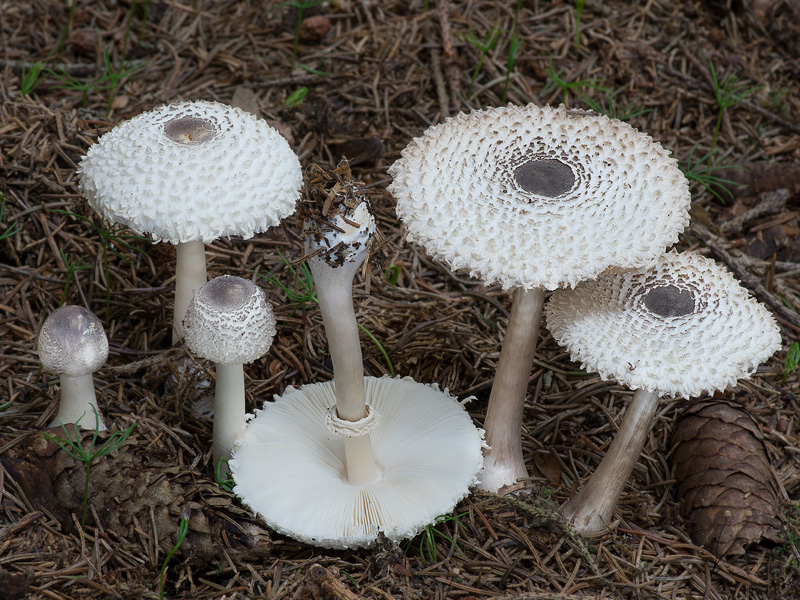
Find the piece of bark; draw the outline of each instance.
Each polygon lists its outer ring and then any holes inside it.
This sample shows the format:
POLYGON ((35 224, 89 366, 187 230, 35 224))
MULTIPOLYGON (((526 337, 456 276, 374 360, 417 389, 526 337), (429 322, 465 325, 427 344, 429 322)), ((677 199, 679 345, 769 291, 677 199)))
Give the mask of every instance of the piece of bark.
POLYGON ((343 582, 339 580, 339 573, 337 567, 330 567, 327 569, 318 564, 312 564, 308 569, 304 583, 298 590, 294 597, 297 600, 361 600, 361 597, 352 592, 343 582))
POLYGON ((676 483, 676 496, 691 539, 719 557, 744 554, 747 546, 766 540, 777 543, 782 523, 782 517, 777 486, 759 426, 741 405, 726 400, 710 399, 691 403, 676 424, 670 439, 672 468, 676 483))

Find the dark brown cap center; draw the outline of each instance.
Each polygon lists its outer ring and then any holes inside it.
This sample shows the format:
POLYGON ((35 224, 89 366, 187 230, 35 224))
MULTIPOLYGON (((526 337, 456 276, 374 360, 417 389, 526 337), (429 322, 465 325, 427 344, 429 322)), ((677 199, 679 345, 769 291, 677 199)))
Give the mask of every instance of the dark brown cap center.
POLYGON ((644 303, 648 310, 655 314, 665 318, 670 317, 685 316, 693 313, 695 309, 695 301, 693 293, 689 290, 681 289, 674 285, 659 286, 649 290, 646 294, 644 299, 644 303))
POLYGON ((544 197, 555 198, 569 191, 573 187, 575 176, 570 166, 556 159, 533 159, 519 166, 516 170, 514 175, 517 184, 526 191, 544 197))
POLYGON ((216 130, 212 122, 206 119, 195 117, 181 117, 167 122, 164 127, 165 135, 174 142, 186 145, 199 145, 208 141, 214 137, 216 130))

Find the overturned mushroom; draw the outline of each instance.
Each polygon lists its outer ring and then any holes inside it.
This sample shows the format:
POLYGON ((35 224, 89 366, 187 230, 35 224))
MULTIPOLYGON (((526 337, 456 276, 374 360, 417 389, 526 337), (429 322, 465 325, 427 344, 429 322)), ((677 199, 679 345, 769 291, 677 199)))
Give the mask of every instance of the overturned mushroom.
POLYGON ((368 202, 344 165, 332 173, 323 171, 312 181, 321 184, 334 202, 311 208, 315 218, 308 218, 306 226, 323 223, 309 231, 307 250, 316 255, 309 258, 333 364, 334 380, 291 389, 256 413, 237 444, 230 464, 236 483, 235 492, 274 529, 303 541, 335 549, 371 545, 380 530, 393 540, 411 537, 441 514, 449 512, 475 482, 482 463, 482 437, 461 405, 445 391, 407 379, 365 377, 352 296, 352 280, 367 256, 375 228, 368 202))
POLYGON ((422 244, 433 257, 491 283, 515 289, 514 301, 484 422, 489 446, 481 487, 493 491, 527 476, 520 437, 524 404, 539 329, 545 290, 574 285, 610 268, 629 269, 651 264, 676 238, 688 222, 689 187, 675 160, 648 136, 619 121, 588 112, 530 105, 486 109, 460 115, 428 129, 421 137, 412 140, 389 171, 394 180, 387 189, 397 198, 397 212, 408 230, 408 239, 422 244))
POLYGON ((151 235, 154 241, 167 241, 177 246, 176 287, 173 327, 173 343, 182 337, 182 320, 192 296, 207 280, 203 244, 224 236, 240 236, 246 239, 275 225, 294 212, 302 181, 299 161, 284 138, 264 121, 242 110, 214 102, 197 101, 162 106, 122 123, 103 136, 88 150, 79 167, 79 188, 91 206, 109 220, 123 225, 138 233, 151 235))
POLYGON ((770 312, 754 299, 724 267, 700 255, 674 252, 665 255, 652 267, 627 273, 602 275, 597 280, 581 283, 573 290, 555 291, 547 310, 547 325, 553 336, 585 370, 597 372, 604 379, 613 379, 636 390, 609 451, 587 483, 561 510, 578 531, 585 533, 600 531, 610 523, 618 498, 640 455, 651 426, 661 396, 690 397, 735 385, 738 379, 747 377, 780 346, 780 332, 770 312))
POLYGON ((50 423, 51 427, 80 421, 81 428, 92 429, 105 430, 106 428, 97 404, 93 379, 93 375, 106 361, 109 349, 107 338, 101 322, 94 313, 80 306, 67 305, 52 312, 44 322, 37 338, 36 348, 44 369, 60 375, 61 397, 59 408, 54 420, 50 423))

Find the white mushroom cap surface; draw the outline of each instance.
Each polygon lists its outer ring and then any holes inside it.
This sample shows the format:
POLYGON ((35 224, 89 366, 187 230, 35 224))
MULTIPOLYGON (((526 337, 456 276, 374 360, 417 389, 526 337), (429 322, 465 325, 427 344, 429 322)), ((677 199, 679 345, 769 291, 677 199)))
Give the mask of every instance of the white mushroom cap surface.
POLYGON ((388 172, 395 180, 387 187, 397 200, 397 212, 408 231, 408 239, 423 245, 429 254, 456 269, 464 269, 490 283, 499 282, 505 290, 512 287, 556 289, 596 276, 610 267, 635 268, 652 263, 665 249, 677 241, 678 233, 688 224, 690 199, 688 183, 674 159, 647 135, 622 122, 592 113, 531 105, 523 107, 513 106, 486 109, 459 115, 431 128, 410 142, 388 172))
POLYGON ((394 541, 412 537, 438 516, 449 512, 475 482, 482 465, 482 435, 461 405, 451 396, 434 385, 421 384, 410 379, 365 377, 366 400, 380 416, 379 422, 369 434, 380 476, 376 482, 360 486, 349 485, 345 479, 345 439, 326 427, 326 415, 335 402, 333 382, 306 385, 298 389, 290 388, 273 403, 265 403, 248 425, 245 433, 238 441, 230 465, 236 484, 234 492, 275 530, 301 541, 328 548, 348 548, 368 546, 373 543, 379 530, 394 541))
POLYGON ((652 268, 623 273, 602 275, 596 280, 583 282, 573 290, 557 290, 547 306, 547 325, 554 338, 569 351, 572 358, 588 371, 598 373, 604 379, 614 379, 632 389, 658 390, 660 395, 689 397, 735 385, 738 379, 748 376, 781 346, 780 331, 771 313, 751 296, 726 268, 698 254, 672 252, 665 254, 652 268))
POLYGON ((38 354, 43 366, 47 370, 60 375, 76 378, 95 373, 106 361, 109 350, 108 341, 102 323, 96 315, 84 307, 73 305, 67 305, 55 310, 47 317, 40 330, 36 345, 38 354))
POLYGON ((197 101, 162 106, 125 121, 103 136, 88 150, 79 167, 79 187, 91 206, 111 221, 122 224, 139 233, 151 235, 154 241, 168 241, 174 244, 196 241, 207 243, 223 236, 237 235, 248 238, 267 229, 294 212, 302 184, 300 161, 284 138, 264 121, 243 110, 214 102, 197 101))
POLYGON ((243 364, 251 362, 265 354, 270 348, 276 329, 272 308, 263 291, 251 281, 236 276, 222 275, 211 280, 202 286, 194 296, 184 319, 185 343, 193 353, 219 364, 243 364))

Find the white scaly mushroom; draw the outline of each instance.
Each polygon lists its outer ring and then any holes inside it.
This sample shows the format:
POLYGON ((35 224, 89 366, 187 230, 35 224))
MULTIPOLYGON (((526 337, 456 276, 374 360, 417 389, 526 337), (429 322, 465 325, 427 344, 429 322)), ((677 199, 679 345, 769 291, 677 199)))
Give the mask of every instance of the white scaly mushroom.
POLYGON ((389 170, 394 180, 388 188, 397 200, 397 212, 408 231, 408 240, 422 244, 432 257, 506 289, 515 288, 513 304, 484 423, 489 446, 480 487, 493 491, 527 476, 521 443, 523 409, 540 325, 545 290, 574 285, 611 268, 626 269, 649 265, 674 242, 689 221, 689 185, 674 160, 657 142, 623 122, 592 113, 560 108, 512 105, 461 114, 427 130, 422 136, 412 140, 389 170))
POLYGON ((182 337, 182 320, 191 297, 207 281, 204 244, 225 236, 240 236, 246 239, 275 225, 294 212, 303 180, 299 160, 284 138, 264 121, 245 111, 215 102, 195 101, 162 106, 125 121, 103 136, 88 150, 79 167, 79 188, 91 206, 110 221, 119 223, 142 235, 149 234, 154 241, 167 241, 177 246, 176 285, 173 325, 173 344, 182 337))
POLYGON ((80 426, 86 429, 95 429, 96 422, 98 431, 107 430, 97 403, 93 375, 106 361, 109 350, 108 341, 101 322, 94 313, 80 306, 66 305, 52 312, 43 323, 36 342, 36 349, 43 366, 47 370, 60 375, 61 395, 59 409, 50 427, 68 423, 77 423, 80 419, 80 426))
POLYGON ((272 308, 263 291, 251 281, 236 276, 222 275, 211 280, 202 286, 194 296, 184 317, 185 343, 192 353, 214 362, 216 366, 216 378, 213 435, 213 457, 215 469, 220 469, 220 460, 230 457, 235 441, 245 424, 245 397, 243 364, 249 363, 264 355, 271 346, 276 330, 272 308))
POLYGON ((230 464, 236 484, 234 492, 274 529, 302 541, 330 548, 345 548, 371 545, 381 530, 393 541, 411 537, 440 515, 449 512, 475 482, 482 463, 482 437, 463 408, 447 391, 405 379, 365 377, 352 296, 352 279, 367 256, 375 227, 368 203, 345 165, 334 171, 337 185, 330 187, 332 201, 323 215, 315 215, 328 223, 308 236, 308 251, 319 253, 309 258, 334 368, 334 381, 291 388, 256 413, 237 444, 230 464))
POLYGON ((574 290, 557 290, 547 307, 547 325, 553 336, 585 370, 598 372, 603 380, 613 379, 637 391, 626 410, 619 429, 604 459, 578 493, 561 510, 580 533, 600 532, 610 524, 617 501, 640 455, 654 418, 660 396, 690 397, 736 385, 737 380, 748 376, 781 346, 780 330, 770 312, 754 299, 724 267, 705 257, 690 253, 669 252, 652 267, 624 273, 602 275, 597 280, 580 283, 574 290))

